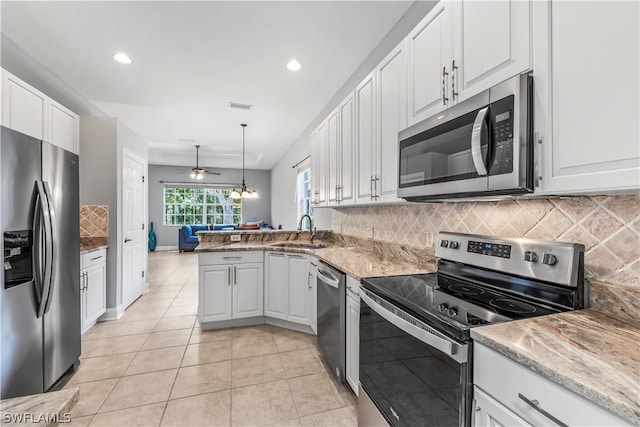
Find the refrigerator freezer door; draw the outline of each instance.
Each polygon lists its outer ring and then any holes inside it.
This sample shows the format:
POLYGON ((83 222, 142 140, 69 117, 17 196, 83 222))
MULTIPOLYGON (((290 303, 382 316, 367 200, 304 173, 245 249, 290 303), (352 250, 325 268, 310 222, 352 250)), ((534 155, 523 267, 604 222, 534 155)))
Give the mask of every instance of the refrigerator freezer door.
POLYGON ((78 156, 43 141, 42 146, 42 180, 47 190, 51 212, 54 222, 53 277, 44 314, 44 387, 47 391, 68 369, 78 362, 81 348, 80 290, 79 182, 78 156))
MULTIPOLYGON (((4 266, 0 271, 1 281, 0 285, 1 349, 0 397, 2 399, 43 392, 43 364, 42 319, 37 318, 38 302, 34 279, 7 288, 9 274, 4 273, 13 269, 11 258, 11 250, 5 246, 4 240, 8 232, 33 230, 33 222, 36 188, 36 183, 41 177, 41 142, 35 139, 6 128, 2 126, 0 142, 0 187, 1 191, 0 238, 4 266)), ((22 265, 22 269, 29 268, 22 265)))

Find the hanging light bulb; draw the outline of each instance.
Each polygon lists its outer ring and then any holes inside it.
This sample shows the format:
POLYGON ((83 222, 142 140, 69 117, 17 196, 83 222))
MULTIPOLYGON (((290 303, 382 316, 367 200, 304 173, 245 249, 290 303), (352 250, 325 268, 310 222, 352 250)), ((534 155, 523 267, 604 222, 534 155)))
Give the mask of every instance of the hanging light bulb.
POLYGON ((198 173, 196 177, 197 180, 202 180, 203 178, 203 174, 199 173, 198 173))
POLYGON ((191 179, 196 179, 196 175, 195 172, 192 172, 190 175, 191 179))
POLYGON ((238 185, 234 187, 230 194, 230 198, 235 199, 257 199, 258 195, 257 191, 247 189, 245 181, 245 134, 246 124, 241 124, 243 130, 243 134, 242 139, 243 143, 242 160, 243 158, 242 171, 242 185, 238 185))

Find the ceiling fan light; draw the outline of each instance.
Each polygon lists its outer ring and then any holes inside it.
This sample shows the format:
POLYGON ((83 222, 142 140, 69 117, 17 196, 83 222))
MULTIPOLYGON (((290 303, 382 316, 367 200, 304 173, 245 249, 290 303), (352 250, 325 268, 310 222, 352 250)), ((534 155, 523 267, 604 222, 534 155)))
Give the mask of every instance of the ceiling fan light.
POLYGON ((191 179, 196 179, 196 175, 195 172, 192 172, 190 175, 191 179))
POLYGON ((203 178, 203 174, 199 173, 196 175, 196 179, 198 180, 202 180, 203 178))

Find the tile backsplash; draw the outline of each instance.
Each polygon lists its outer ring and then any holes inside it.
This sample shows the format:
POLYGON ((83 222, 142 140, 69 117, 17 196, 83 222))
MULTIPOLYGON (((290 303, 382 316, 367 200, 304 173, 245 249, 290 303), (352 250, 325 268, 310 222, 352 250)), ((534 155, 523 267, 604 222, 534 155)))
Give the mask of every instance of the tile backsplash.
POLYGON ((524 237, 580 243, 585 245, 585 268, 587 277, 611 283, 640 288, 640 195, 619 195, 621 196, 565 197, 538 199, 519 199, 488 202, 484 201, 470 202, 416 203, 405 205, 343 208, 332 210, 332 231, 342 234, 401 244, 428 250, 427 233, 432 233, 435 240, 439 231, 449 231, 509 237, 524 237))
POLYGON ((82 205, 80 208, 80 238, 95 237, 108 237, 108 224, 109 218, 108 206, 98 205, 82 205))

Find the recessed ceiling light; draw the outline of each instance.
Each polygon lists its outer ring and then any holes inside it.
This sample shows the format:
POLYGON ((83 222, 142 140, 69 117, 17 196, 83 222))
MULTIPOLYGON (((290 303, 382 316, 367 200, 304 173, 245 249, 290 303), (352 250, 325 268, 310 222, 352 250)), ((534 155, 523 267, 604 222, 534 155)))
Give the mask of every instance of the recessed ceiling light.
POLYGON ((126 54, 122 53, 117 53, 113 55, 113 58, 117 61, 124 64, 130 64, 133 62, 132 61, 126 54))
POLYGON ((287 67, 290 71, 296 71, 300 70, 302 66, 297 60, 293 59, 288 62, 287 67))

